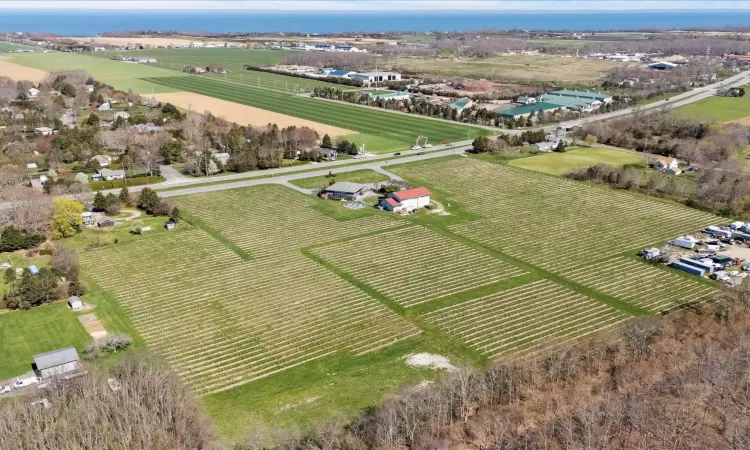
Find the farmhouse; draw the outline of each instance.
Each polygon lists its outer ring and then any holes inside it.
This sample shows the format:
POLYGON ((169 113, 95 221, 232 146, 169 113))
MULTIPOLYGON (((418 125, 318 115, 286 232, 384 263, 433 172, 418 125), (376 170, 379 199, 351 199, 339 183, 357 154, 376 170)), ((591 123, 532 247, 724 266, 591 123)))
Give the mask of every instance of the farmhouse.
POLYGON ((53 351, 33 356, 35 364, 35 370, 42 379, 46 380, 78 370, 78 365, 79 357, 75 348, 69 347, 62 349, 53 351))
POLYGON ((324 198, 336 200, 357 200, 362 194, 366 187, 366 185, 362 184, 346 182, 337 182, 323 190, 321 194, 324 198))
POLYGON ((534 150, 542 152, 547 152, 551 151, 555 149, 559 143, 560 142, 548 141, 544 141, 546 142, 542 142, 536 143, 531 146, 534 150))
POLYGON ((81 215, 84 227, 85 226, 93 226, 95 223, 94 217, 92 212, 86 211, 87 212, 82 212, 81 215))
POLYGON ((658 158, 656 162, 653 163, 653 168, 658 170, 677 169, 678 167, 678 162, 676 158, 658 158))
POLYGON ((108 111, 111 110, 111 105, 109 102, 105 102, 107 103, 104 103, 97 108, 100 112, 104 111, 108 111))
POLYGON ((125 178, 125 170, 109 170, 111 169, 100 169, 99 173, 103 179, 107 181, 123 179, 125 178))
POLYGON ((392 212, 408 212, 415 211, 419 208, 429 206, 431 192, 424 187, 420 187, 401 191, 389 193, 386 198, 381 200, 380 205, 382 209, 392 212))
POLYGON ((331 149, 327 149, 321 148, 321 156, 324 160, 329 161, 336 161, 337 157, 337 153, 336 150, 331 149))
POLYGON ((28 98, 33 99, 37 97, 38 96, 40 92, 38 89, 34 88, 30 88, 29 90, 28 88, 27 94, 28 98))
POLYGON ((84 304, 82 300, 77 296, 71 296, 68 300, 68 306, 72 309, 70 310, 77 311, 83 309, 84 304))

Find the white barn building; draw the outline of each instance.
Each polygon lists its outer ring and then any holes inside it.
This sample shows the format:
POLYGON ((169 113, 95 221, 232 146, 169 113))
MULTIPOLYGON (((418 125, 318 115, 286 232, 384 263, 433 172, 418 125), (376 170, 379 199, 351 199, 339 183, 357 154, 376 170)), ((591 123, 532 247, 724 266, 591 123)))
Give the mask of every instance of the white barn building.
POLYGON ((413 211, 419 208, 429 206, 431 192, 424 187, 420 187, 401 191, 389 193, 386 198, 381 200, 380 205, 383 210, 394 212, 406 212, 413 211))

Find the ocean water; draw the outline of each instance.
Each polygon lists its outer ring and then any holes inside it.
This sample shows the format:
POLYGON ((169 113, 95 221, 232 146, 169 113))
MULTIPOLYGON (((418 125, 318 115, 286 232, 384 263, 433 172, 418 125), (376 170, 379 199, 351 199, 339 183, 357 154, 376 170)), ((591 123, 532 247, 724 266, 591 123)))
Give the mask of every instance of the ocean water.
POLYGON ((289 32, 312 33, 394 31, 458 31, 488 29, 555 30, 627 30, 647 28, 668 28, 750 26, 750 11, 731 12, 727 11, 705 12, 652 11, 648 12, 547 12, 543 13, 521 12, 441 12, 437 13, 407 12, 374 13, 370 12, 280 12, 222 11, 218 12, 122 11, 0 11, 0 31, 13 32, 47 32, 62 35, 94 35, 108 31, 151 30, 222 32, 289 32))

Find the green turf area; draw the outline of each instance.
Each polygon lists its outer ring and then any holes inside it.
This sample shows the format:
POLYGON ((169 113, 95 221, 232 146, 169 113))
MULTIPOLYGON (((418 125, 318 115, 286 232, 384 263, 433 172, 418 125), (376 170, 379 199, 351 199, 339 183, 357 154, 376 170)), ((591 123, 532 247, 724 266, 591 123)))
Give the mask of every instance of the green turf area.
POLYGON ((118 52, 111 51, 88 53, 92 57, 107 58, 122 56, 133 57, 152 57, 158 61, 147 65, 173 70, 182 71, 185 66, 205 67, 210 64, 221 64, 228 70, 228 74, 200 74, 201 77, 222 79, 245 84, 252 86, 287 92, 302 93, 311 92, 316 87, 331 87, 343 90, 357 89, 352 87, 318 80, 288 76, 259 71, 249 71, 244 69, 244 65, 259 67, 278 64, 283 57, 293 52, 284 51, 226 48, 212 48, 208 49, 161 49, 118 52))
MULTIPOLYGON (((726 122, 750 116, 750 96, 740 97, 722 97, 714 96, 680 107, 676 110, 679 114, 685 117, 701 117, 699 118, 714 120, 718 122, 726 122)), ((745 85, 745 89, 750 91, 750 85, 745 85)))
POLYGON ((98 58, 94 58, 80 54, 68 53, 36 53, 32 54, 18 54, 8 58, 10 62, 50 72, 70 70, 84 70, 100 82, 105 83, 124 91, 131 89, 135 92, 141 94, 177 92, 175 90, 163 85, 147 82, 140 79, 145 77, 178 76, 174 71, 136 64, 130 64, 98 58))
POLYGON ((41 52, 42 50, 41 48, 24 45, 22 44, 17 44, 5 41, 0 41, 0 53, 10 53, 14 52, 19 49, 29 50, 33 49, 33 50, 41 52))
POLYGON ((298 96, 197 77, 166 77, 164 78, 149 78, 145 81, 162 84, 176 90, 192 92, 206 95, 296 117, 364 133, 368 151, 379 152, 409 149, 414 143, 417 135, 427 136, 432 142, 468 140, 481 135, 491 135, 492 131, 488 129, 444 122, 413 116, 409 116, 365 107, 298 96))
POLYGON ((628 164, 642 164, 646 162, 643 156, 635 153, 604 148, 578 148, 570 149, 563 153, 556 152, 540 154, 522 158, 514 159, 507 163, 511 166, 522 168, 555 175, 562 175, 576 169, 585 168, 601 163, 616 166, 628 164))
POLYGON ((367 184, 379 182, 388 180, 390 178, 385 175, 369 169, 341 173, 337 175, 335 171, 332 170, 333 177, 321 176, 299 179, 290 181, 290 183, 302 188, 309 189, 322 189, 335 182, 347 182, 367 184))
POLYGON ((75 314, 68 307, 65 301, 38 307, 25 311, 16 311, 0 313, 0 376, 0 380, 21 375, 31 370, 32 359, 33 355, 74 345, 80 351, 91 339, 77 319, 75 314))

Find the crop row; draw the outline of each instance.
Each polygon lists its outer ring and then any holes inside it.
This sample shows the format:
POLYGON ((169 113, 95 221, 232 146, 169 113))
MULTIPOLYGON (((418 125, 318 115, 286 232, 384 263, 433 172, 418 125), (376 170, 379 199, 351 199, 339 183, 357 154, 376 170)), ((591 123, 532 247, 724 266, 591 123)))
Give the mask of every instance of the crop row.
POLYGON ((178 203, 256 258, 271 256, 319 243, 403 225, 404 221, 394 215, 383 215, 366 217, 345 221, 338 221, 315 211, 312 206, 315 199, 284 187, 269 185, 265 186, 180 197, 178 203))
POLYGON ((375 350, 419 333, 417 329, 365 294, 301 255, 290 253, 277 259, 271 258, 258 261, 241 261, 230 251, 199 230, 173 234, 170 240, 144 239, 128 244, 84 252, 82 262, 103 287, 115 293, 151 347, 164 354, 185 380, 193 385, 200 394, 214 392, 264 376, 337 351, 349 351, 359 354, 375 350))
POLYGON ((546 280, 542 280, 465 302, 427 314, 423 317, 487 357, 495 357, 513 351, 529 347, 545 340, 579 337, 626 319, 626 315, 594 300, 546 280))
POLYGON ((522 270, 486 254, 444 237, 437 233, 420 227, 409 227, 321 247, 315 250, 316 254, 369 285, 403 306, 410 306, 496 282, 523 274, 522 270))
POLYGON ((458 124, 454 124, 414 116, 410 116, 343 103, 325 101, 317 99, 250 87, 199 77, 176 76, 144 79, 150 82, 176 89, 210 96, 304 119, 326 124, 399 142, 403 145, 412 145, 418 135, 427 136, 432 142, 465 140, 479 136, 493 134, 490 130, 458 124))
POLYGON ((654 312, 658 312, 676 307, 683 304, 701 301, 716 291, 713 287, 655 267, 651 267, 644 263, 624 257, 619 257, 587 267, 572 270, 562 273, 566 278, 599 291, 619 298, 635 305, 654 312))

